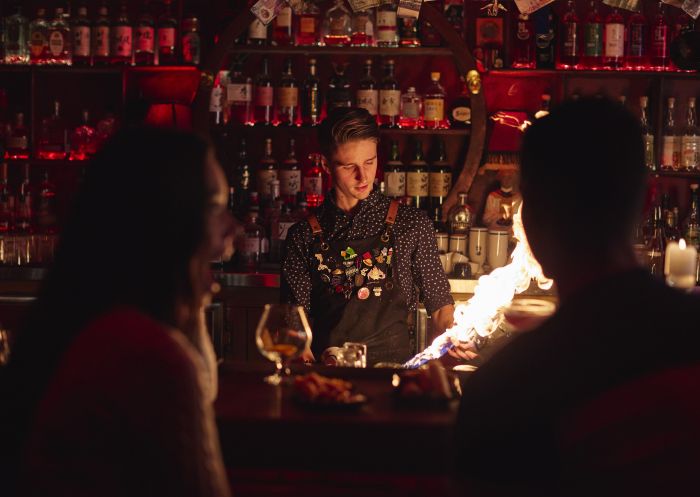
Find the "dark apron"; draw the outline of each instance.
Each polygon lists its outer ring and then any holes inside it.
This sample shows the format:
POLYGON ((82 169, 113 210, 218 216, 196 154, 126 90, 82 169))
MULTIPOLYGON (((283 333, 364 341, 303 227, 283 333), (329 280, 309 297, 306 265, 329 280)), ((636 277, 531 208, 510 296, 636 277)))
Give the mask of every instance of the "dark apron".
POLYGON ((386 219, 384 232, 380 235, 362 240, 344 240, 326 243, 316 216, 310 216, 308 221, 313 231, 312 307, 313 329, 312 351, 318 360, 327 347, 342 346, 344 342, 359 342, 367 344, 367 364, 372 365, 381 362, 403 363, 412 356, 414 338, 409 334, 407 301, 398 283, 394 245, 393 228, 399 204, 392 202, 386 219))

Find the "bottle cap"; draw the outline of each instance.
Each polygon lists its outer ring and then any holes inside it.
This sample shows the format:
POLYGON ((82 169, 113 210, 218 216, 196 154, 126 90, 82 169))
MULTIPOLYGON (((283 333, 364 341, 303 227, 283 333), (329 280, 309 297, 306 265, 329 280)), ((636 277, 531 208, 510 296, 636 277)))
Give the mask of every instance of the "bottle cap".
POLYGON ((440 78, 440 72, 431 72, 430 75, 431 80, 434 81, 438 81, 440 78))
POLYGON ((640 106, 643 107, 647 107, 648 103, 648 98, 647 96, 644 96, 640 97, 640 106))

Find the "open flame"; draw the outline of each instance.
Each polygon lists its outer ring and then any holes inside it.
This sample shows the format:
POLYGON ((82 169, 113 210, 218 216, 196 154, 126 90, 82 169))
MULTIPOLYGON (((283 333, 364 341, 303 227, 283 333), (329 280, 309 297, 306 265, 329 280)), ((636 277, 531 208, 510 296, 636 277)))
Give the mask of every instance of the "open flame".
POLYGON ((499 112, 495 112, 490 118, 493 121, 506 126, 515 128, 520 130, 524 132, 526 128, 532 124, 529 120, 525 120, 521 121, 518 117, 512 115, 505 112, 499 112))
POLYGON ((514 236, 518 242, 511 256, 511 261, 508 265, 496 269, 479 279, 472 298, 466 302, 457 305, 455 311, 455 325, 434 340, 430 346, 405 363, 404 367, 411 369, 416 368, 430 360, 439 358, 454 346, 453 339, 463 342, 473 341, 479 337, 486 337, 493 333, 504 320, 504 310, 512 301, 515 294, 521 293, 528 289, 533 278, 539 287, 545 290, 551 288, 554 281, 544 276, 540 265, 531 252, 523 227, 520 213, 522 208, 522 203, 513 217, 514 236))

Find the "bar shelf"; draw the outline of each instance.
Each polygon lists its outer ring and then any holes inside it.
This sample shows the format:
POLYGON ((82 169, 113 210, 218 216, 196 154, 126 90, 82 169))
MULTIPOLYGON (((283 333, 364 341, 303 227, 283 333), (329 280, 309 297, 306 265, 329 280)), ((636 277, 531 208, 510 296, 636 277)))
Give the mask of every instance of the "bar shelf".
POLYGON ((452 49, 447 47, 417 47, 413 48, 405 47, 357 47, 341 46, 337 47, 327 46, 310 46, 274 47, 232 46, 230 50, 232 54, 286 55, 289 56, 299 55, 314 56, 334 56, 338 55, 361 56, 394 56, 398 57, 409 56, 451 56, 454 54, 452 49))

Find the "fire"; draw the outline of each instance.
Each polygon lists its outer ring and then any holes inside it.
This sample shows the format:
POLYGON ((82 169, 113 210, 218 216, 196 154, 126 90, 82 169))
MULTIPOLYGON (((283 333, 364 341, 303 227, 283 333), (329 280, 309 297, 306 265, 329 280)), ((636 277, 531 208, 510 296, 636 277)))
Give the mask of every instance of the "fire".
POLYGON ((405 363, 404 367, 412 369, 418 367, 426 362, 440 357, 453 347, 453 338, 463 342, 471 342, 480 337, 486 337, 493 333, 504 320, 504 309, 512 302, 514 295, 525 291, 533 279, 541 289, 550 289, 554 281, 545 276, 540 265, 531 252, 522 224, 520 212, 523 204, 513 217, 514 236, 518 242, 511 256, 511 261, 508 265, 496 269, 479 279, 472 298, 466 302, 457 305, 455 311, 455 325, 434 340, 430 346, 405 363))
POLYGON ((500 124, 518 129, 524 132, 526 128, 532 124, 529 120, 520 121, 517 117, 507 113, 503 112, 495 112, 490 118, 494 121, 500 124))

